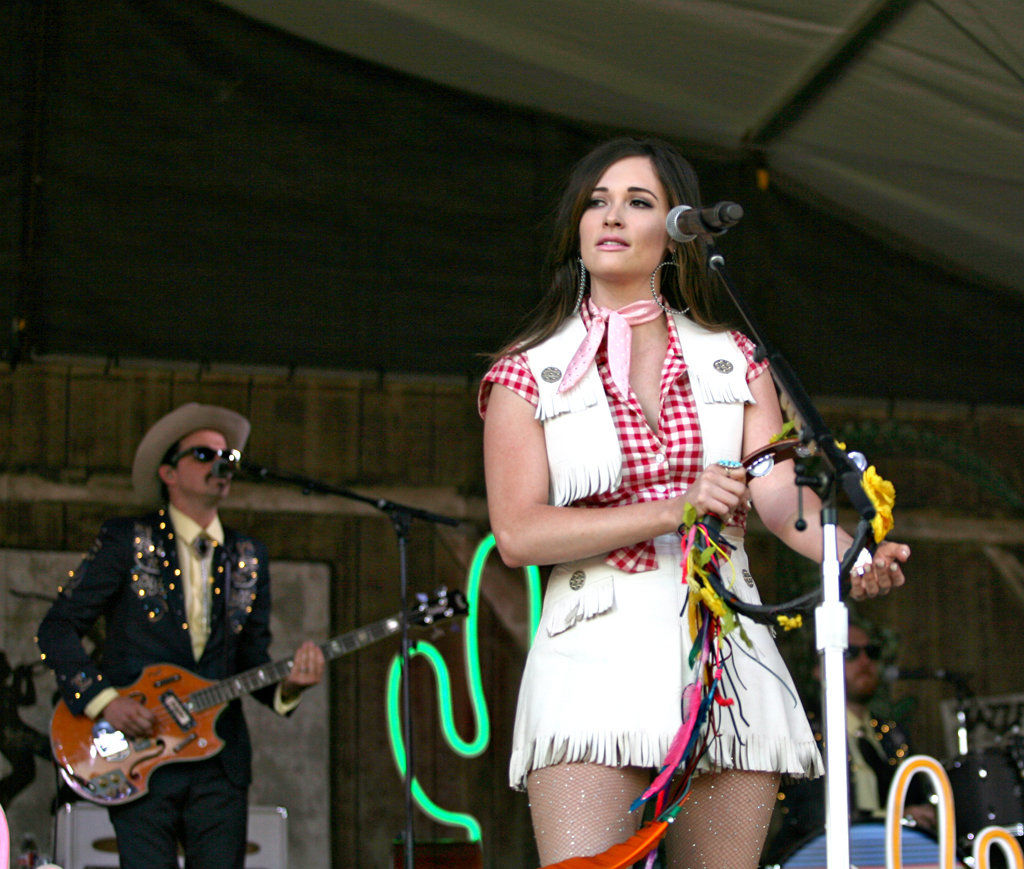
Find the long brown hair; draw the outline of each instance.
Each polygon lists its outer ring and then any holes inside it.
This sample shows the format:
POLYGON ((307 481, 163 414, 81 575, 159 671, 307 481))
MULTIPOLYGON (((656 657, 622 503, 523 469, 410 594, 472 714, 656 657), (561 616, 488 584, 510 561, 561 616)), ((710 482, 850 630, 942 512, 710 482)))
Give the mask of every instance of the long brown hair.
MULTIPOLYGON (((674 147, 658 139, 622 137, 607 141, 593 149, 574 166, 555 213, 555 228, 545 267, 546 290, 517 333, 493 358, 528 349, 548 338, 573 312, 579 284, 580 220, 598 182, 608 167, 622 159, 635 156, 648 156, 667 195, 669 209, 684 203, 698 209, 701 205, 698 179, 693 168, 674 147)), ((677 309, 689 308, 689 316, 696 322, 710 328, 720 328, 712 313, 712 304, 716 294, 706 268, 706 243, 699 236, 694 241, 676 244, 672 256, 675 267, 662 270, 661 292, 669 305, 677 309)))

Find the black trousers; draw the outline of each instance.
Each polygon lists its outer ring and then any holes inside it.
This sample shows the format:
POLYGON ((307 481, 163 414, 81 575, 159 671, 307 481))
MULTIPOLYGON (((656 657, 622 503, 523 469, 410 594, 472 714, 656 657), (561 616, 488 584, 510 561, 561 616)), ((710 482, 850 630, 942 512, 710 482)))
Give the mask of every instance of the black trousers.
POLYGON ((132 802, 109 808, 109 815, 115 830, 122 869, 177 869, 178 845, 184 850, 186 869, 243 869, 246 845, 248 805, 247 789, 235 787, 225 776, 218 758, 208 760, 168 764, 152 774, 148 795, 132 802))

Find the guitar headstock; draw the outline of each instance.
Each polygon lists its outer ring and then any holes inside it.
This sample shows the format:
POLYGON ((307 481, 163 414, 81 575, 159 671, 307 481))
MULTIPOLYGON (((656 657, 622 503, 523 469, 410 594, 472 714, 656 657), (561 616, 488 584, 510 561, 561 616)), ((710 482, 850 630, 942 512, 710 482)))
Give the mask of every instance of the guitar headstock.
POLYGON ((457 589, 450 590, 442 586, 429 595, 422 593, 416 593, 417 602, 411 609, 407 617, 410 624, 424 626, 432 625, 439 621, 467 614, 469 609, 467 601, 462 591, 457 589))

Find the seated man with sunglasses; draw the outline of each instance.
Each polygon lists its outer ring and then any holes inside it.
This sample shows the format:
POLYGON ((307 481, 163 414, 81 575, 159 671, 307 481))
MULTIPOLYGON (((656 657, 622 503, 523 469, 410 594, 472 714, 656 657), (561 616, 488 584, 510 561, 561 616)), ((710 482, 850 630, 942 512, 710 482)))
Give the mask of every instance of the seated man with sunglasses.
MULTIPOLYGON (((897 723, 872 714, 870 705, 880 686, 881 645, 872 639, 864 628, 851 623, 847 648, 844 654, 848 747, 850 759, 851 808, 855 814, 865 818, 884 819, 888 792, 897 767, 902 760, 913 754, 906 731, 897 723)), ((935 807, 927 803, 922 779, 919 775, 911 784, 905 815, 921 826, 934 830, 936 822, 935 807)))
MULTIPOLYGON (((270 584, 267 549, 259 541, 221 524, 217 509, 227 494, 250 430, 249 420, 226 408, 190 403, 177 408, 156 422, 139 443, 133 463, 132 483, 140 499, 160 508, 146 516, 107 520, 86 558, 65 583, 38 631, 38 642, 45 660, 55 671, 61 695, 72 713, 103 720, 133 741, 165 733, 152 709, 116 689, 134 684, 148 665, 169 664, 211 680, 221 680, 270 661, 270 584), (105 618, 106 637, 98 665, 80 641, 101 616, 105 618)), ((188 865, 208 869, 240 869, 244 865, 251 748, 239 698, 222 710, 215 727, 225 746, 210 757, 161 765, 151 774, 147 794, 109 805, 122 867, 129 869, 174 869, 180 842, 188 865)), ((309 640, 297 649, 290 674, 281 682, 254 692, 255 697, 284 715, 296 707, 301 692, 321 680, 325 665, 323 652, 309 640)))
MULTIPOLYGON (((844 658, 847 737, 851 821, 884 821, 889 788, 899 763, 914 752, 906 731, 896 722, 872 713, 871 703, 880 688, 882 647, 861 625, 851 621, 844 658)), ((794 783, 782 790, 774 824, 781 824, 768 852, 767 866, 780 861, 794 847, 824 829, 825 813, 824 779, 794 783)), ((911 782, 904 814, 909 821, 928 830, 935 830, 937 810, 928 801, 927 789, 920 775, 911 782)), ((819 743, 823 741, 821 717, 812 711, 807 714, 819 743)), ((815 667, 815 676, 820 679, 820 669, 815 667)))

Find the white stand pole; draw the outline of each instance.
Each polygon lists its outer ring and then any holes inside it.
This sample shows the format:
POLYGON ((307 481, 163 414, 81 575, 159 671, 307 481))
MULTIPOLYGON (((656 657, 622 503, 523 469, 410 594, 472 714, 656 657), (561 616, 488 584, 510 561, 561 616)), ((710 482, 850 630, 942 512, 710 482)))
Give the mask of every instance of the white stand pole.
POLYGON ((848 611, 841 599, 835 511, 834 507, 825 507, 822 512, 824 558, 822 564, 823 602, 815 610, 816 642, 822 661, 823 685, 823 712, 825 744, 826 822, 826 853, 828 869, 850 869, 849 812, 844 654, 848 644, 848 611))

